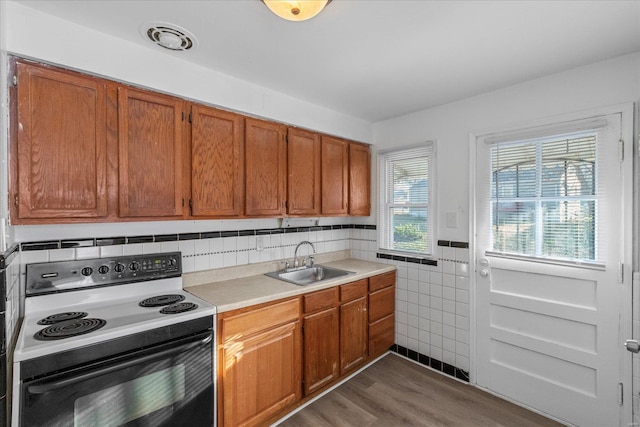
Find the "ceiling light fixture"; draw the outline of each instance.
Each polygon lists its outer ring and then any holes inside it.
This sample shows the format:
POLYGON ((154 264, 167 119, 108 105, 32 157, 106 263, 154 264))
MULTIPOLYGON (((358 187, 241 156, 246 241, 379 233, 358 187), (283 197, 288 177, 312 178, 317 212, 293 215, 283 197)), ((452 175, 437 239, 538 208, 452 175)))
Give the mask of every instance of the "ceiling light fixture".
POLYGON ((284 19, 292 21, 303 21, 312 18, 321 12, 332 0, 300 0, 296 1, 276 0, 262 0, 265 5, 276 15, 284 19))

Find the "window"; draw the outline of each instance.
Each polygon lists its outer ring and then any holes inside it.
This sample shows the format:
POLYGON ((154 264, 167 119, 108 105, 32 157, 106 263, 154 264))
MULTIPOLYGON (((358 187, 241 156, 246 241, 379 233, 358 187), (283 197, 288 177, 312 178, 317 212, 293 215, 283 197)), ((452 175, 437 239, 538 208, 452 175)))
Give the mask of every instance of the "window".
POLYGON ((432 254, 433 238, 433 165, 434 150, 432 142, 420 147, 395 151, 383 152, 379 154, 379 246, 382 251, 399 252, 414 255, 423 256, 432 254))
POLYGON ((598 204, 603 195, 598 192, 598 131, 593 129, 532 139, 494 143, 490 149, 491 174, 490 199, 490 214, 491 222, 490 251, 507 254, 588 262, 598 261, 598 204))

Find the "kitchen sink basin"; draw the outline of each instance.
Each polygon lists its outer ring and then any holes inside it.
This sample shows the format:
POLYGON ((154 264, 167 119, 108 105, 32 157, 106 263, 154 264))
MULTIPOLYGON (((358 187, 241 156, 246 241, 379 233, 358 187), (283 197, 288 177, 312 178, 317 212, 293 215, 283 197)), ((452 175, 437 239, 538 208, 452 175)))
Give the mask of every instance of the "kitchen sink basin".
POLYGON ((284 270, 268 273, 266 275, 274 278, 302 286, 313 284, 355 273, 350 271, 318 265, 311 267, 306 267, 290 270, 284 270))

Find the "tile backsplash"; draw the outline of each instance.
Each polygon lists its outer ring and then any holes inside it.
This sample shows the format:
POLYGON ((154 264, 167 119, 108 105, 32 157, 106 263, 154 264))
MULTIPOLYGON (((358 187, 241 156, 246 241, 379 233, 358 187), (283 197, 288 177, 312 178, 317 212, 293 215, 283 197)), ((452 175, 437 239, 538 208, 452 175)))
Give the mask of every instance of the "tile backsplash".
MULTIPOLYGON (((183 273, 188 273, 276 260, 292 259, 297 244, 305 240, 313 243, 318 254, 350 249, 353 258, 395 265, 398 269, 396 293, 396 346, 432 361, 431 367, 454 367, 457 372, 469 373, 469 252, 467 243, 459 242, 439 241, 435 258, 426 260, 378 254, 376 227, 371 225, 340 224, 307 227, 183 233, 178 234, 142 235, 25 242, 21 246, 21 266, 31 263, 178 251, 182 252, 183 273)), ((304 244, 299 251, 299 257, 311 254, 310 248, 304 244)))

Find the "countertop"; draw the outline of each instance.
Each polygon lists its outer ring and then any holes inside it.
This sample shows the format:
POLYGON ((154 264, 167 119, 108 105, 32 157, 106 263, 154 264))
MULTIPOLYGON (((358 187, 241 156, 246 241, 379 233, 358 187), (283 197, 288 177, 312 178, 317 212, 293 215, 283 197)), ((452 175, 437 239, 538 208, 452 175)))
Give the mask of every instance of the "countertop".
POLYGON ((344 257, 350 255, 349 251, 341 251, 328 254, 320 254, 316 256, 316 263, 353 272, 353 274, 325 281, 314 285, 300 286, 263 275, 264 273, 278 270, 282 268, 282 264, 277 261, 246 266, 212 270, 183 275, 183 285, 185 290, 202 299, 216 306, 219 313, 294 296, 331 287, 396 270, 396 266, 344 257))

